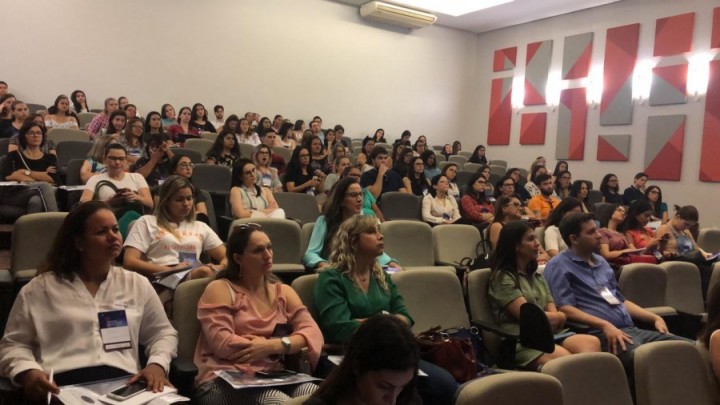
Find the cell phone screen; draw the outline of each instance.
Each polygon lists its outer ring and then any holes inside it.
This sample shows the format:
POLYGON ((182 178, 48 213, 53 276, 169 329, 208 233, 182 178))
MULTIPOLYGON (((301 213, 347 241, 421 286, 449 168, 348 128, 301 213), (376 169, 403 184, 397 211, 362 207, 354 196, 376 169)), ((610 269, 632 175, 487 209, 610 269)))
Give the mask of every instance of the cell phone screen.
POLYGON ((289 336, 292 332, 292 325, 287 323, 278 323, 274 329, 272 335, 272 337, 282 337, 289 336))
POLYGON ((127 398, 137 394, 147 389, 147 383, 143 381, 139 381, 132 384, 125 386, 119 388, 109 393, 108 396, 112 397, 123 398, 127 398))

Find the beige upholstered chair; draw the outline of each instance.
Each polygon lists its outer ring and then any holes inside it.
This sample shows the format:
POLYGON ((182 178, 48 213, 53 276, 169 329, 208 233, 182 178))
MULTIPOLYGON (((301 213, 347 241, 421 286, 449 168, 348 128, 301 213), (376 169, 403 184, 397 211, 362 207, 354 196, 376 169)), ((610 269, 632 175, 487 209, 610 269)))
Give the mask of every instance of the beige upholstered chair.
POLYGON ((470 381, 459 388, 456 399, 455 405, 474 405, 481 404, 504 405, 563 405, 563 387, 557 379, 548 375, 531 372, 512 372, 488 376, 480 379, 470 381))
POLYGON ((16 282, 24 282, 35 276, 38 266, 50 250, 56 235, 67 215, 67 212, 48 212, 46 213, 36 213, 24 215, 17 219, 12 235, 12 243, 10 273, 16 282))
POLYGON ((257 223, 262 227, 262 231, 268 234, 273 246, 273 272, 280 276, 284 273, 295 274, 301 274, 305 272, 305 268, 301 263, 301 230, 300 226, 297 222, 287 219, 263 218, 248 218, 233 221, 230 228, 228 235, 232 234, 233 229, 238 225, 246 223, 257 223))
POLYGON ((643 263, 636 263, 623 266, 618 283, 620 290, 625 298, 642 307, 660 316, 673 316, 677 314, 674 308, 667 306, 665 302, 667 279, 667 274, 663 268, 658 265, 643 263))
POLYGON ((442 225, 432 228, 433 249, 436 263, 447 264, 458 264, 464 257, 469 257, 474 259, 477 255, 478 244, 481 240, 481 236, 479 231, 475 226, 469 225, 451 224, 453 225, 442 225))
POLYGON ((380 230, 384 237, 385 248, 385 252, 392 257, 398 260, 400 265, 404 267, 419 266, 435 266, 435 260, 433 250, 433 242, 432 229, 428 224, 419 221, 397 220, 384 222, 380 226, 380 230))

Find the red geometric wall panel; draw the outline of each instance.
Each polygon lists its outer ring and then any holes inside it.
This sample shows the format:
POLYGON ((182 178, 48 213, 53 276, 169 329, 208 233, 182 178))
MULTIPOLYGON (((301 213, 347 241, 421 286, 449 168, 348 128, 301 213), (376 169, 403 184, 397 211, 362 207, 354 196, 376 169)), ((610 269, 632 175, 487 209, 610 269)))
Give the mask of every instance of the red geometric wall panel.
POLYGON ((546 89, 550 66, 552 53, 552 40, 546 40, 546 41, 531 43, 527 45, 524 98, 524 105, 546 105, 546 89))
POLYGON ((682 114, 678 115, 654 116, 648 117, 645 157, 645 168, 644 172, 647 173, 649 178, 653 180, 666 180, 679 181, 681 176, 685 129, 686 116, 682 114))
POLYGON ((597 156, 597 161, 628 161, 629 159, 631 135, 599 135, 598 139, 597 156))
POLYGON ((718 151, 720 151, 720 60, 714 60, 710 62, 709 79, 705 103, 705 111, 702 140, 699 180, 707 182, 720 182, 720 162, 718 162, 718 151))
POLYGON ((637 57, 640 24, 633 24, 607 29, 604 67, 604 77, 600 113, 600 125, 628 125, 632 123, 633 110, 632 89, 632 79, 637 57))
POLYGON ((523 114, 521 118, 520 143, 522 145, 544 145, 545 141, 547 113, 531 113, 523 114))
POLYGON ((687 88, 688 64, 666 66, 652 68, 652 82, 649 97, 649 105, 653 106, 658 105, 683 104, 687 102, 687 88))
POLYGON ((713 49, 720 48, 720 7, 713 9, 713 17, 712 30, 710 48, 713 49))
POLYGON ((654 48, 654 56, 671 56, 692 51, 692 41, 694 25, 694 19, 695 13, 689 13, 658 19, 656 22, 656 26, 654 48))
POLYGON ((487 142, 490 145, 508 145, 510 140, 510 132, 512 116, 512 106, 511 102, 512 88, 512 78, 500 78, 492 80, 487 142))
POLYGON ((494 72, 504 71, 513 69, 516 65, 517 51, 517 47, 512 47, 503 49, 496 50, 494 54, 493 67, 494 72))
POLYGON ((585 88, 574 88, 561 90, 558 118, 556 153, 556 159, 561 160, 583 160, 585 142, 587 114, 588 108, 585 88))
POLYGON ((562 79, 567 80, 578 79, 587 77, 589 73, 592 52, 593 38, 593 33, 586 33, 565 37, 563 53, 562 72, 562 79))

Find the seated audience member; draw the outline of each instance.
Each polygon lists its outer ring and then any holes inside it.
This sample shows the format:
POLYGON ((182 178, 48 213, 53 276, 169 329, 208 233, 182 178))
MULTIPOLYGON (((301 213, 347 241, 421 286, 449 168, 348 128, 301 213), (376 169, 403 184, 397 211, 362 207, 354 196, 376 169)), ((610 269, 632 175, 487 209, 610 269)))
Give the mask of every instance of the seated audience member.
MULTIPOLYGON (((192 177, 194 165, 188 156, 181 154, 175 154, 170 160, 169 166, 170 168, 170 175, 177 175, 185 178, 189 180, 193 187, 193 199, 195 207, 195 219, 209 224, 209 218, 205 195, 201 191, 193 182, 192 177)), ((158 188, 154 188, 153 192, 155 196, 155 201, 157 204, 158 198, 158 188)))
POLYGON ((592 207, 588 200, 589 192, 591 188, 590 183, 584 180, 578 180, 572 183, 570 190, 570 197, 578 199, 582 203, 581 211, 587 213, 591 212, 590 208, 592 207))
POLYGON ((173 125, 177 124, 176 115, 174 108, 171 104, 167 103, 162 105, 161 110, 162 126, 166 129, 173 125))
POLYGON ((624 233, 629 245, 632 245, 639 249, 645 249, 649 252, 660 249, 660 240, 655 237, 655 232, 647 226, 652 215, 652 209, 649 203, 644 200, 636 200, 630 206, 625 219, 618 227, 619 231, 624 233))
POLYGON ((126 149, 128 157, 127 163, 134 164, 141 156, 145 143, 143 137, 144 126, 141 120, 136 118, 129 120, 124 131, 122 136, 118 138, 118 143, 122 145, 126 149))
POLYGON ((262 117, 258 122, 258 124, 256 128, 255 128, 257 132, 260 139, 263 140, 265 132, 269 129, 271 129, 271 127, 272 123, 268 117, 262 117))
POLYGON ((302 138, 303 134, 306 129, 306 125, 304 120, 299 119, 295 121, 293 128, 293 138, 296 142, 297 145, 302 138))
POLYGON ((551 176, 549 174, 537 175, 536 181, 540 188, 540 194, 532 197, 528 203, 528 208, 533 212, 535 217, 541 219, 545 219, 554 208, 560 203, 560 199, 553 194, 553 184, 551 176))
POLYGON ((376 315, 368 318, 360 325, 351 339, 342 362, 330 375, 304 404, 309 405, 323 405, 359 402, 365 404, 376 404, 391 403, 397 405, 416 405, 422 402, 417 390, 420 355, 414 336, 405 322, 393 316, 383 315, 376 315))
POLYGON ((223 125, 216 127, 218 133, 226 130, 231 133, 235 136, 239 135, 240 131, 239 124, 240 118, 235 114, 231 114, 225 121, 223 125))
POLYGON ((462 146, 461 142, 456 140, 456 141, 453 142, 452 147, 452 155, 458 155, 461 150, 462 150, 462 146))
POLYGON ((395 151, 393 155, 393 165, 392 170, 396 172, 402 179, 408 176, 408 174, 412 172, 412 165, 413 155, 412 150, 401 143, 397 143, 395 147, 395 151))
POLYGON ((607 203, 616 204, 623 204, 623 196, 619 193, 620 189, 618 183, 618 179, 616 175, 612 174, 606 174, 601 181, 600 190, 603 196, 603 201, 607 203))
POLYGON ((76 114, 85 113, 91 112, 87 102, 87 98, 85 92, 81 90, 75 90, 71 93, 70 100, 72 104, 72 109, 76 114))
POLYGON ((204 106, 200 103, 195 103, 191 111, 191 115, 190 126, 196 129, 198 134, 204 132, 217 132, 215 126, 210 122, 208 118, 207 111, 204 106))
MULTIPOLYGON (((515 185, 517 184, 513 177, 507 174, 499 180, 496 184, 495 193, 495 198, 499 198, 501 196, 512 197, 516 197, 519 201, 522 198, 514 192, 518 187, 515 185)), ((521 200, 520 215, 525 216, 529 218, 535 218, 535 213, 530 210, 527 206, 522 205, 522 201, 521 200)))
MULTIPOLYGON (((324 183, 324 174, 321 170, 317 169, 313 171, 310 165, 310 153, 308 148, 304 146, 300 146, 294 150, 287 169, 284 186, 288 192, 305 193, 315 196, 323 191, 324 183)), ((272 132, 267 133, 272 135, 272 132)))
POLYGON ((347 139, 343 139, 343 138, 345 134, 345 130, 343 126, 339 124, 338 124, 334 126, 334 128, 335 136, 338 143, 343 145, 346 148, 350 147, 350 144, 347 139))
POLYGON ((548 216, 545 222, 544 241, 545 250, 551 258, 557 255, 561 252, 566 251, 568 247, 563 240, 558 227, 562 219, 570 213, 581 212, 582 207, 581 203, 578 199, 571 197, 567 197, 560 202, 551 212, 548 216))
POLYGON ((466 221, 483 229, 491 223, 494 219, 494 207, 487 197, 486 190, 486 178, 479 172, 472 175, 467 185, 465 194, 461 199, 461 210, 462 216, 466 221))
POLYGON ((412 145, 410 140, 412 135, 410 131, 409 130, 405 130, 401 133, 401 137, 398 139, 396 139, 393 145, 394 146, 397 144, 402 144, 406 146, 407 147, 412 149, 411 146, 412 145))
POLYGON ((118 108, 124 110, 126 106, 130 104, 128 98, 124 96, 120 96, 117 100, 118 100, 118 108))
POLYGON ((45 124, 48 129, 58 128, 79 129, 79 124, 77 118, 71 110, 70 107, 70 102, 67 96, 63 95, 59 95, 56 99, 53 105, 48 110, 48 114, 45 118, 45 124))
POLYGON ((568 321, 578 322, 590 326, 590 333, 600 338, 603 350, 618 355, 628 369, 631 364, 633 351, 637 346, 654 341, 669 340, 686 340, 669 333, 664 320, 659 316, 644 309, 623 297, 619 290, 613 270, 601 256, 595 253, 600 246, 600 237, 592 214, 574 213, 564 218, 559 225, 561 234, 569 249, 551 260, 545 267, 544 274, 559 310, 566 314, 568 321), (635 327, 633 319, 653 325, 657 331, 645 330, 635 327))
POLYGON ((256 132, 252 131, 250 124, 247 118, 242 118, 239 122, 239 130, 238 139, 239 143, 249 144, 256 146, 261 144, 261 140, 256 132))
MULTIPOLYGON (((562 312, 558 311, 546 281, 541 274, 536 272, 538 265, 537 261, 540 245, 532 228, 523 221, 515 221, 502 228, 491 261, 492 274, 488 290, 488 298, 497 322, 508 333, 518 334, 520 330, 519 322, 521 306, 526 303, 532 303, 544 310, 554 334, 568 331, 564 327, 567 316, 562 312)), ((529 370, 536 370, 552 359, 576 353, 600 351, 600 343, 597 337, 589 335, 571 335, 555 345, 554 353, 546 353, 517 344, 515 359, 516 366, 529 370)))
POLYGON ((188 279, 208 277, 225 268, 225 247, 220 239, 206 223, 196 220, 195 214, 194 189, 190 180, 180 176, 169 176, 159 189, 159 200, 155 207, 155 215, 144 215, 135 222, 125 242, 125 251, 123 264, 126 269, 151 277, 156 273, 193 266, 188 279), (207 252, 211 258, 221 263, 218 265, 200 263, 200 259, 202 252, 207 252))
MULTIPOLYGON (((265 130, 264 135, 262 139, 263 144, 264 144, 271 148, 275 147, 279 147, 277 140, 277 135, 271 127, 265 130)), ((278 154, 273 154, 270 156, 271 160, 271 166, 277 169, 278 173, 281 174, 285 173, 286 169, 286 163, 282 157, 278 154)), ((296 150, 300 148, 296 148, 296 150)))
POLYGON ((451 145, 449 144, 445 144, 443 147, 443 148, 440 153, 440 154, 444 156, 445 159, 443 160, 446 160, 451 156, 453 155, 453 149, 451 145))
POLYGON ((486 187, 488 198, 492 201, 494 201, 495 189, 491 181, 491 170, 489 165, 483 165, 478 172, 482 174, 486 181, 486 187))
POLYGON ((104 111, 95 116, 86 129, 90 136, 90 139, 94 141, 97 137, 103 134, 103 130, 106 130, 108 126, 110 114, 117 110, 118 110, 118 101, 113 98, 107 98, 104 102, 104 111))
MULTIPOLYGON (((362 215, 374 216, 377 217, 380 222, 385 222, 385 219, 377 204, 377 201, 368 188, 362 188, 363 196, 362 215)), ((361 176, 360 168, 356 165, 347 166, 340 177, 341 180, 346 177, 350 177, 355 178, 359 183, 361 176)))
POLYGON ((17 136, 23 124, 29 115, 29 110, 26 104, 22 101, 15 101, 10 105, 9 109, 11 112, 11 117, 8 119, 4 119, 0 121, 0 138, 12 138, 17 136))
MULTIPOLYGON (((546 161, 544 157, 540 156, 533 161, 527 173, 527 180, 529 181, 533 172, 534 172, 536 167, 540 166, 548 168, 547 167, 546 161)), ((554 175, 552 178, 554 183, 556 181, 556 177, 554 175)), ((550 174, 549 169, 548 172, 550 174)))
POLYGON ((230 129, 223 129, 218 135, 211 149, 207 152, 206 157, 207 164, 221 165, 232 168, 235 161, 241 157, 240 149, 235 135, 231 131, 230 129))
POLYGON ((385 148, 380 146, 373 148, 370 157, 374 167, 373 169, 363 173, 360 182, 363 188, 369 188, 373 196, 379 201, 383 193, 394 191, 406 192, 406 190, 402 180, 397 173, 389 170, 388 163, 388 154, 385 148))
POLYGON ((373 138, 369 136, 367 136, 363 139, 361 151, 356 158, 356 163, 361 166, 361 169, 363 173, 367 171, 372 170, 373 166, 372 160, 370 157, 375 146, 375 142, 373 138))
POLYGON ((110 115, 108 124, 107 129, 104 135, 113 136, 114 140, 118 140, 124 131, 127 120, 127 117, 125 111, 119 109, 114 111, 110 115))
POLYGON ((214 114, 216 119, 212 121, 213 126, 217 129, 215 130, 218 131, 225 125, 224 112, 224 107, 221 105, 215 105, 213 109, 214 114))
POLYGON ((303 146, 310 151, 310 162, 309 164, 310 170, 313 173, 319 170, 324 173, 326 172, 328 165, 328 157, 325 153, 322 142, 318 136, 313 135, 304 142, 303 146))
POLYGON ((17 101, 14 95, 10 93, 5 94, 0 96, 0 120, 11 120, 12 118, 11 107, 13 103, 17 101))
POLYGON ((107 146, 104 152, 104 160, 107 164, 107 169, 104 173, 91 177, 87 183, 80 198, 81 203, 96 200, 100 200, 108 203, 117 217, 122 235, 127 236, 127 227, 131 221, 139 218, 145 210, 151 210, 153 206, 153 200, 148 186, 143 176, 137 173, 129 173, 125 172, 127 153, 123 146, 115 143, 107 146))
MULTIPOLYGON (((559 160, 556 164, 555 168, 552 174, 553 178, 553 181, 556 182, 559 177, 561 172, 565 171, 565 172, 569 171, 569 167, 567 162, 563 160, 559 160)), ((544 162, 544 158, 543 161, 543 166, 545 165, 544 162)))
POLYGON ((326 129, 325 139, 322 145, 323 153, 326 157, 330 158, 332 154, 334 147, 341 143, 337 139, 334 129, 326 129))
POLYGON ((431 179, 431 185, 430 194, 425 196, 422 201, 422 217, 424 221, 432 225, 445 224, 450 224, 454 223, 461 218, 456 200, 448 195, 449 185, 448 179, 442 175, 437 175, 431 179))
POLYGON ((114 215, 105 203, 97 201, 82 204, 68 214, 54 240, 52 248, 38 269, 38 275, 22 288, 10 312, 4 336, 0 342, 0 375, 6 376, 14 383, 22 387, 26 398, 30 400, 45 403, 48 393, 59 394, 59 386, 97 381, 104 379, 133 376, 129 381, 146 380, 151 391, 161 391, 164 385, 170 385, 166 375, 171 359, 175 357, 178 342, 177 335, 164 313, 159 299, 149 282, 143 277, 112 265, 122 250, 122 241, 114 215), (125 349, 111 351, 105 350, 101 332, 98 328, 98 318, 117 308, 122 308, 127 321, 130 344, 125 349), (144 368, 139 360, 139 347, 144 347, 148 363, 144 368), (49 376, 45 370, 54 370, 54 377, 49 376))
POLYGON ((344 170, 351 165, 351 161, 349 157, 343 156, 339 157, 336 157, 333 166, 333 172, 327 175, 325 179, 324 185, 324 189, 327 194, 329 194, 334 185, 338 182, 344 170))
POLYGON ((256 184, 256 169, 254 164, 250 159, 240 158, 233 167, 232 182, 229 199, 232 214, 234 218, 263 218, 267 217, 276 218, 285 218, 285 211, 279 207, 270 188, 266 187, 262 187, 256 184))
POLYGON ((537 182, 537 176, 543 174, 547 174, 548 172, 546 167, 541 165, 535 165, 532 172, 531 172, 529 181, 525 185, 524 187, 528 194, 531 198, 537 195, 541 194, 540 188, 537 182))
POLYGON ((137 108, 134 104, 127 104, 121 109, 125 112, 128 119, 133 118, 139 118, 137 108))
POLYGON ((506 175, 511 177, 515 183, 514 190, 514 194, 518 195, 522 202, 527 203, 531 198, 529 194, 525 188, 525 184, 526 180, 522 178, 520 168, 511 168, 506 171, 506 175))
MULTIPOLYGON (((331 267, 319 273, 314 289, 314 301, 323 335, 328 342, 343 344, 348 343, 363 321, 371 316, 383 313, 394 316, 410 326, 414 323, 389 274, 384 271, 376 258, 384 253, 383 237, 378 228, 377 220, 371 217, 355 215, 343 222, 333 242, 330 259, 331 267)), ((428 362, 421 361, 420 368, 430 376, 424 380, 425 390, 423 400, 433 404, 451 404, 458 385, 447 371, 428 362)))
MULTIPOLYGON (((354 216, 366 214, 362 211, 364 193, 359 184, 357 178, 347 174, 335 186, 323 208, 323 214, 316 220, 308 246, 302 260, 306 268, 318 270, 328 266, 328 260, 331 254, 330 247, 342 222, 354 216)), ((384 253, 377 259, 381 266, 399 267, 396 261, 384 253)), ((346 169, 348 172, 352 170, 359 171, 356 167, 346 169)), ((371 217, 375 215, 366 215, 371 217)))
MULTIPOLYGON (((28 116, 23 122, 24 123, 31 122, 38 126, 42 128, 43 132, 47 135, 47 130, 44 123, 44 117, 37 113, 28 116)), ((46 138, 44 143, 41 147, 42 153, 48 154, 57 155, 56 151, 56 147, 53 141, 46 138)), ((18 150, 19 136, 19 131, 17 135, 13 135, 9 140, 8 149, 8 153, 18 150)))
POLYGON ((159 186, 171 172, 170 161, 174 155, 171 148, 172 143, 167 135, 157 135, 152 137, 147 143, 142 155, 131 168, 131 171, 139 173, 144 176, 150 187, 159 186))
POLYGON ((165 132, 162 122, 161 114, 155 111, 150 111, 147 115, 145 119, 144 126, 144 133, 143 138, 148 139, 154 135, 164 134, 165 132))
MULTIPOLYGON (((284 122, 280 128, 279 134, 280 136, 280 142, 282 146, 288 149, 293 150, 297 147, 297 142, 294 138, 294 130, 293 132, 294 125, 289 122, 284 122)), ((332 149, 327 149, 328 153, 332 152, 332 149)))
POLYGON ((375 143, 387 143, 387 142, 385 138, 385 133, 383 129, 377 129, 374 134, 373 137, 373 141, 374 139, 375 143))
POLYGON ((633 244, 629 243, 625 235, 618 231, 618 227, 625 219, 625 207, 621 204, 617 204, 612 212, 608 212, 608 215, 598 218, 601 228, 598 230, 601 236, 599 253, 602 257, 612 265, 618 267, 628 263, 626 255, 637 250, 633 244))
POLYGON ((248 373, 286 369, 285 355, 305 353, 313 370, 317 364, 323 344, 323 336, 308 310, 292 287, 278 281, 272 274, 273 250, 270 239, 256 224, 241 224, 233 229, 227 244, 227 269, 219 273, 214 281, 210 282, 199 301, 197 314, 201 329, 196 349, 194 363, 199 366, 193 403, 201 405, 234 404, 280 404, 293 397, 310 394, 318 388, 314 383, 306 383, 253 388, 234 389, 214 373, 222 370, 248 373), (290 330, 286 335, 277 336, 274 332, 279 325, 288 325, 290 330))
POLYGON ((182 107, 179 111, 177 122, 167 127, 167 133, 172 141, 179 144, 182 140, 179 135, 191 136, 196 137, 199 135, 197 128, 191 125, 191 111, 189 107, 182 107))
POLYGON ((255 152, 253 158, 256 168, 257 177, 256 180, 256 184, 260 186, 269 188, 274 192, 278 192, 282 191, 282 184, 279 178, 277 169, 270 166, 270 164, 273 154, 271 148, 264 144, 260 144, 255 148, 255 152))
POLYGON ((437 160, 434 151, 430 150, 425 150, 420 156, 423 161, 424 165, 425 175, 426 178, 431 179, 437 175, 441 174, 440 170, 437 166, 437 160))
POLYGON ((430 184, 424 173, 424 163, 420 157, 412 157, 411 162, 410 171, 407 176, 402 179, 405 192, 414 194, 419 197, 423 197, 429 194, 430 184))
POLYGON ((570 196, 570 192, 572 181, 571 173, 567 171, 560 171, 555 179, 554 184, 554 190, 557 197, 561 200, 566 198, 570 196))
POLYGON ((421 135, 416 141, 413 145, 414 156, 416 156, 420 157, 426 150, 426 139, 425 137, 421 135))
MULTIPOLYGON (((495 215, 493 222, 488 229, 488 238, 493 249, 497 246, 498 241, 501 230, 509 223, 522 220, 522 205, 519 199, 516 195, 507 196, 503 195, 496 200, 494 209, 495 215)), ((537 259, 539 264, 544 264, 550 259, 547 253, 540 245, 539 249, 540 253, 537 259)))
POLYGON ((110 135, 101 135, 97 137, 90 150, 80 169, 80 175, 81 181, 85 184, 94 176, 104 173, 107 169, 105 163, 105 153, 108 146, 115 143, 115 138, 110 135))
MULTIPOLYGON (((709 351, 711 366, 712 370, 716 379, 720 381, 720 334, 716 333, 720 328, 720 284, 716 284, 708 294, 709 302, 707 302, 707 321, 703 330, 699 337, 698 342, 704 346, 709 351)), ((322 385, 318 391, 322 391, 323 387, 322 385)))
POLYGON ((459 169, 458 165, 454 163, 449 163, 443 167, 440 174, 444 176, 448 179, 449 185, 448 195, 452 197, 457 201, 461 200, 460 199, 460 188, 456 182, 457 176, 459 169))
POLYGON ((661 221, 662 224, 666 224, 669 220, 668 213, 668 208, 667 203, 663 202, 661 189, 657 186, 648 186, 645 192, 646 199, 650 204, 652 208, 652 221, 661 221))
POLYGON ((623 204, 627 206, 631 205, 632 201, 641 200, 645 201, 646 197, 644 192, 648 177, 647 173, 640 172, 635 175, 633 184, 629 187, 624 190, 623 196, 623 204))
POLYGON ((484 145, 477 145, 472 155, 469 159, 468 163, 474 163, 478 164, 487 165, 488 161, 486 155, 485 156, 486 149, 484 145))
POLYGON ((1 170, 3 181, 16 181, 22 183, 29 183, 27 189, 20 193, 15 190, 0 190, 0 200, 3 205, 15 206, 23 210, 27 209, 28 213, 47 211, 58 211, 53 185, 57 183, 57 159, 55 155, 42 152, 42 147, 46 140, 44 127, 32 121, 27 121, 20 130, 18 137, 19 149, 8 153, 5 157, 1 170))

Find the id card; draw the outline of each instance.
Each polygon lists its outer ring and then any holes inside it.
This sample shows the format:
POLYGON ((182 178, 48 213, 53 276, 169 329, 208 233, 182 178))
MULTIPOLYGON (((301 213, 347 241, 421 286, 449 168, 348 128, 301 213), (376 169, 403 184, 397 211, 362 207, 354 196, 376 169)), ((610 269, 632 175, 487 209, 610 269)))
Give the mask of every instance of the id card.
POLYGON ((111 351, 128 349, 132 347, 126 312, 125 310, 115 310, 113 311, 99 312, 98 315, 101 337, 103 342, 103 346, 106 351, 111 351))
POLYGON ((184 262, 188 263, 191 267, 191 268, 195 268, 202 264, 198 261, 196 254, 196 252, 182 252, 182 251, 177 254, 179 254, 179 258, 178 259, 180 263, 184 262))
POLYGON ((602 287, 599 291, 602 297, 611 305, 620 305, 621 303, 610 291, 607 287, 602 287))
POLYGON ((262 185, 265 187, 270 187, 272 183, 272 175, 270 174, 263 174, 262 179, 262 185))

